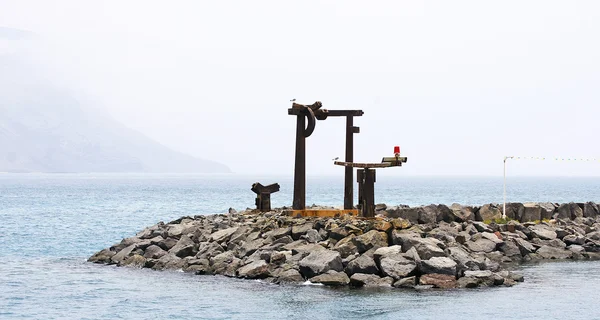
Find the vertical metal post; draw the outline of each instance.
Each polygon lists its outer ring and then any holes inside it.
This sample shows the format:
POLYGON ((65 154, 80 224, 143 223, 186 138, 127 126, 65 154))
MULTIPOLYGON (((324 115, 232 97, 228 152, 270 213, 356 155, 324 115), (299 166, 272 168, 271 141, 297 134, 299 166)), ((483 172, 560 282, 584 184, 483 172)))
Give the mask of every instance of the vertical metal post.
MULTIPOLYGON (((353 167, 345 167, 344 194, 344 209, 353 209, 353 167)), ((346 136, 345 159, 346 162, 353 162, 353 136, 354 132, 353 121, 353 116, 346 116, 346 136)))
POLYGON ((376 179, 375 174, 375 169, 364 168, 364 182, 363 191, 364 191, 363 195, 365 204, 363 209, 362 209, 364 217, 373 218, 375 215, 375 211, 374 188, 374 184, 376 179))
POLYGON ((306 172, 306 148, 305 125, 305 115, 298 115, 297 118, 296 146, 295 155, 294 186, 293 209, 296 210, 305 210, 306 172))

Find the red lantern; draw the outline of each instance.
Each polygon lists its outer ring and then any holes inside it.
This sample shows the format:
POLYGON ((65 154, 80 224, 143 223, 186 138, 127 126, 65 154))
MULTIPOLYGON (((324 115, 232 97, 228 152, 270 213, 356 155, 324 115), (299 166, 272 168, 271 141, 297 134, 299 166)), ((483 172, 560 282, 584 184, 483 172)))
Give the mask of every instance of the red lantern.
POLYGON ((400 153, 400 148, 399 146, 395 146, 394 149, 394 153, 395 155, 399 155, 400 153))

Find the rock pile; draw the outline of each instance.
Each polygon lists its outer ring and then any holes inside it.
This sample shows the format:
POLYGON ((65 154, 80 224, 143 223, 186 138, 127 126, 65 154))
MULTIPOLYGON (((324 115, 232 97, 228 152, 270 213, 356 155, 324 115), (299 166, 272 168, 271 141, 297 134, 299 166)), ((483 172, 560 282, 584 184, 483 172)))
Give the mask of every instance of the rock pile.
POLYGON ((93 255, 88 261, 122 266, 151 268, 157 270, 178 269, 199 274, 211 274, 250 279, 262 279, 276 283, 297 283, 307 281, 335 286, 391 286, 401 288, 446 288, 513 285, 524 278, 506 269, 516 263, 547 259, 600 259, 600 221, 597 204, 581 204, 511 204, 507 206, 507 215, 514 220, 498 221, 499 205, 487 205, 479 207, 433 205, 415 208, 378 206, 378 219, 362 220, 346 216, 335 218, 305 218, 291 217, 280 209, 267 213, 242 212, 233 214, 184 217, 166 224, 161 222, 93 255))

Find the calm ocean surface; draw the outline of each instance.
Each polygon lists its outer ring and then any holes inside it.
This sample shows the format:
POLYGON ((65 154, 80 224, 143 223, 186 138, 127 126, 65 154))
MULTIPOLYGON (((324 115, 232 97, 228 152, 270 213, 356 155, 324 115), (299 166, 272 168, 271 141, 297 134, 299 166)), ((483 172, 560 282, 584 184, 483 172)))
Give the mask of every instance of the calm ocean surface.
MULTIPOLYGON (((292 178, 231 175, 37 174, 0 174, 0 319, 285 319, 375 318, 391 319, 600 319, 600 310, 597 289, 600 285, 600 262, 556 262, 525 266, 521 270, 527 281, 512 288, 420 292, 393 290, 332 289, 318 286, 276 286, 254 281, 231 279, 218 276, 198 276, 176 272, 162 272, 95 265, 84 262, 91 254, 160 221, 168 222, 184 215, 223 213, 230 207, 241 209, 254 205, 254 195, 249 189, 253 182, 280 183, 282 190, 271 197, 274 206, 291 205, 292 178)), ((444 203, 479 204, 502 201, 502 178, 377 177, 376 200, 390 205, 444 203)), ((600 202, 600 178, 509 178, 508 201, 600 202)), ((341 177, 308 178, 307 204, 341 205, 343 201, 343 181, 341 177)))

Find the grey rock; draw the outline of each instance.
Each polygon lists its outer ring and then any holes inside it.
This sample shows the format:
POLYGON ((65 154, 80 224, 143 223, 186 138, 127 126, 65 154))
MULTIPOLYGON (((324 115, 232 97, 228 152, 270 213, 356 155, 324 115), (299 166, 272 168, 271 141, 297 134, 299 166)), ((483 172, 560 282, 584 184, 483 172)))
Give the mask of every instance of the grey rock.
POLYGON ((573 253, 572 251, 561 248, 559 248, 548 246, 542 246, 542 247, 538 249, 536 253, 542 258, 545 259, 568 259, 572 257, 573 253))
POLYGON ((393 287, 398 288, 414 288, 417 284, 417 280, 415 276, 410 276, 412 277, 408 277, 400 279, 393 283, 393 287))
POLYGON ((417 218, 418 223, 425 224, 435 223, 438 221, 442 221, 437 219, 440 214, 438 207, 434 205, 429 205, 427 206, 421 207, 418 211, 418 220, 417 218))
POLYGON ((302 276, 297 270, 293 269, 289 269, 278 274, 278 283, 296 283, 303 282, 304 280, 302 276))
POLYGON ((323 274, 310 278, 309 281, 313 283, 319 283, 330 286, 344 286, 350 284, 350 278, 343 272, 339 272, 331 270, 323 274))
POLYGON ((111 259, 112 262, 117 264, 121 263, 128 257, 129 257, 132 252, 135 248, 137 244, 131 244, 131 245, 123 249, 114 255, 111 259))
POLYGON ((490 226, 485 223, 480 221, 473 221, 471 222, 478 232, 488 232, 492 233, 495 231, 489 227, 490 226))
POLYGON ((362 253, 375 247, 385 247, 388 245, 387 234, 383 232, 381 232, 374 230, 368 232, 359 236, 355 237, 353 241, 356 246, 359 253, 362 253))
POLYGON ((416 263, 403 257, 385 257, 380 260, 379 267, 383 275, 391 277, 397 280, 403 278, 413 275, 416 271, 417 267, 416 263))
POLYGON ((328 250, 324 250, 316 252, 312 252, 304 258, 299 262, 300 272, 305 278, 311 278, 315 276, 326 272, 330 270, 337 271, 342 271, 343 269, 342 260, 339 252, 328 250))
POLYGON ((454 221, 461 222, 471 221, 475 219, 475 208, 471 206, 463 206, 459 204, 453 203, 450 208, 453 216, 454 217, 454 221))
POLYGON ((354 235, 350 235, 337 242, 333 248, 333 250, 334 250, 340 253, 341 257, 345 258, 354 254, 358 253, 358 249, 353 240, 357 237, 354 235))
POLYGON ((469 255, 466 251, 461 248, 457 247, 450 247, 446 249, 448 255, 451 259, 457 263, 457 273, 461 273, 467 270, 479 270, 479 263, 469 255))
POLYGON ((269 272, 269 264, 263 260, 259 260, 243 266, 238 269, 237 272, 238 277, 242 278, 255 279, 262 279, 266 278, 270 275, 269 272))
POLYGON ((313 223, 304 223, 304 224, 292 226, 291 231, 291 235, 294 240, 298 240, 301 236, 306 234, 307 232, 308 231, 313 229, 313 223))
POLYGON ((350 276, 356 273, 369 274, 378 274, 379 270, 373 258, 365 254, 364 254, 349 262, 345 270, 346 273, 350 276))
POLYGON ((128 257, 119 265, 136 268, 141 268, 145 266, 147 259, 142 256, 138 254, 134 254, 134 255, 128 257))
POLYGON ((457 282, 457 286, 460 288, 476 288, 480 286, 481 280, 473 277, 468 277, 464 276, 466 277, 459 278, 457 282))
POLYGON ((521 222, 534 221, 538 221, 542 220, 542 213, 543 209, 541 208, 539 204, 529 203, 528 203, 524 205, 524 211, 522 217, 518 220, 521 222))
POLYGON ((382 278, 377 275, 372 274, 354 273, 350 278, 350 285, 358 287, 391 287, 394 280, 390 277, 386 277, 382 278))
POLYGON ((145 251, 143 256, 148 259, 158 259, 167 254, 167 251, 163 250, 163 249, 156 245, 152 245, 148 247, 147 247, 145 251))
POLYGON ((217 255, 225 251, 221 245, 215 242, 205 242, 199 244, 198 253, 196 254, 196 258, 209 258, 217 255))
POLYGON ((373 257, 375 261, 379 261, 383 258, 390 256, 397 256, 401 254, 402 252, 402 247, 399 245, 393 245, 393 246, 377 248, 374 252, 373 257))
POLYGON ((485 221, 494 220, 502 218, 502 212, 500 208, 498 208, 498 206, 494 204, 485 204, 478 210, 475 216, 476 216, 476 220, 481 221, 485 221))
POLYGON ((592 218, 596 218, 599 214, 599 210, 600 212, 598 205, 592 202, 588 202, 584 204, 583 215, 585 217, 592 218))
POLYGON ((537 250, 536 249, 532 244, 527 241, 520 238, 517 238, 513 239, 513 240, 515 244, 516 244, 520 251, 522 256, 525 256, 529 254, 533 253, 537 250))
POLYGON ((518 256, 522 256, 521 251, 517 245, 514 242, 510 241, 506 241, 504 242, 498 246, 498 248, 505 256, 509 257, 518 256))
POLYGON ((180 239, 175 246, 172 247, 169 251, 169 253, 172 253, 181 258, 188 256, 192 256, 196 254, 197 253, 197 249, 196 249, 195 244, 188 236, 184 235, 183 234, 180 239))
POLYGON ((557 238, 557 235, 555 231, 550 227, 544 224, 538 224, 533 226, 529 227, 529 229, 534 237, 541 238, 539 239, 546 240, 552 240, 557 238))
POLYGON ((539 203, 539 205, 542 209, 541 218, 541 220, 547 220, 552 219, 556 209, 556 207, 553 203, 547 202, 543 203, 539 203))
POLYGON ((303 235, 301 237, 310 243, 317 243, 320 241, 322 241, 322 238, 318 231, 314 230, 315 229, 310 229, 303 235))
POLYGON ((265 236, 267 238, 271 238, 274 240, 278 239, 283 237, 292 235, 290 226, 286 228, 278 228, 265 233, 264 237, 265 236))
POLYGON ((209 240, 214 241, 218 243, 221 243, 228 240, 238 229, 238 227, 231 227, 233 228, 229 228, 222 230, 217 231, 212 234, 211 235, 209 240))
POLYGON ((98 252, 88 259, 88 262, 99 263, 111 263, 111 258, 116 254, 115 252, 110 250, 111 249, 104 249, 98 252))
POLYGON ((171 253, 168 253, 156 261, 156 262, 152 268, 153 269, 157 270, 180 269, 184 266, 185 262, 183 259, 171 253))
POLYGON ((468 249, 474 252, 491 252, 495 250, 496 250, 496 248, 497 244, 490 240, 483 238, 481 238, 475 241, 468 241, 464 244, 468 249))
POLYGON ((421 260, 420 271, 425 274, 445 274, 449 275, 456 276, 457 272, 457 263, 451 259, 447 257, 434 257, 428 260, 421 260))

